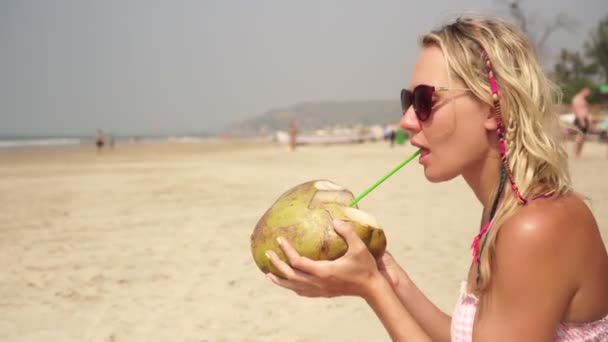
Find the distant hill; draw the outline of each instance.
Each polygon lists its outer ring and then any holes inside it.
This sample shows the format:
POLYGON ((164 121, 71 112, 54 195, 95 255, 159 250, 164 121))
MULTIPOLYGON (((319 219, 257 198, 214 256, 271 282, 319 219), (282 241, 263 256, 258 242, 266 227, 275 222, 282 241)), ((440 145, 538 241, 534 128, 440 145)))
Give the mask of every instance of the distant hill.
POLYGON ((306 103, 298 104, 288 108, 270 110, 262 115, 230 125, 222 134, 238 137, 267 135, 277 130, 286 130, 293 121, 297 122, 299 131, 306 131, 331 127, 353 127, 359 125, 374 125, 396 124, 401 118, 400 102, 393 100, 375 100, 370 101, 326 102, 306 103))

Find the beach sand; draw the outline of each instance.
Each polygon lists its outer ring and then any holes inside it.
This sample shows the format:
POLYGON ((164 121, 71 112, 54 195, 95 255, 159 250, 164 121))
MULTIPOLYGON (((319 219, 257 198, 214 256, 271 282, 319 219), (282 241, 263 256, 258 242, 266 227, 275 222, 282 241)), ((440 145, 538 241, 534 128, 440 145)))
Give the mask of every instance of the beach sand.
MULTIPOLYGON (((289 153, 284 147, 265 143, 251 143, 211 140, 191 143, 144 142, 121 145, 98 156, 92 146, 1 150, 0 158, 0 341, 389 341, 388 335, 362 299, 347 297, 329 299, 303 298, 270 283, 254 265, 248 239, 262 213, 286 190, 309 179, 329 179, 359 194, 413 152, 412 146, 389 147, 385 142, 335 146, 306 146, 289 153)), ((471 258, 469 243, 478 229, 481 207, 462 179, 434 185, 425 180, 421 167, 413 161, 360 202, 360 207, 374 215, 386 231, 389 249, 418 285, 438 306, 450 314, 471 258)), ((588 196, 606 242, 608 235, 608 146, 588 143, 583 160, 570 162, 576 189, 588 196)))

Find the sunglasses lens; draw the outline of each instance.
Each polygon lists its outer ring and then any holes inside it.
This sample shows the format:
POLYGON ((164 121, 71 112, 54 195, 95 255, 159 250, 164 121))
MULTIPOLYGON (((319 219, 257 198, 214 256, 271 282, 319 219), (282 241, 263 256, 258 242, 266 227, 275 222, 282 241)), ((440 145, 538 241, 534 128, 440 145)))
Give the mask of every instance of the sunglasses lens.
POLYGON ((430 116, 432 109, 432 98, 434 87, 421 85, 415 88, 413 96, 413 102, 416 114, 419 121, 426 121, 430 116))
POLYGON ((411 93, 409 90, 403 89, 401 92, 401 105, 402 113, 404 116, 406 112, 411 105, 411 93))

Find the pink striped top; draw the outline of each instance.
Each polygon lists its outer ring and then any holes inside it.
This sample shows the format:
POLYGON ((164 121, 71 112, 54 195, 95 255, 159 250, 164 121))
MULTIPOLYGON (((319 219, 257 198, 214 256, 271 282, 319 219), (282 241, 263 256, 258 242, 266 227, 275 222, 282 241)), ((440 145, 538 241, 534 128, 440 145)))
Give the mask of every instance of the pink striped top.
MULTIPOLYGON (((468 293, 467 288, 467 282, 465 281, 461 284, 460 295, 455 307, 452 317, 451 326, 451 338, 452 342, 472 342, 473 325, 478 299, 472 294, 468 293)), ((600 320, 588 323, 560 323, 555 334, 554 341, 575 341, 579 342, 598 341, 608 341, 608 315, 600 320)))

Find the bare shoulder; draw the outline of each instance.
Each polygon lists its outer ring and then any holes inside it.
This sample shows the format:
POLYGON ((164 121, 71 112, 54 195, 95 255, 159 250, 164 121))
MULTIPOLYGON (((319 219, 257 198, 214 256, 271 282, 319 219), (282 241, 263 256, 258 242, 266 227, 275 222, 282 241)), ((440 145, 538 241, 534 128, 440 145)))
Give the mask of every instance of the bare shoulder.
MULTIPOLYGON (((576 280, 580 278, 580 273, 593 250, 589 248, 593 246, 603 246, 595 218, 583 199, 574 193, 569 193, 558 197, 534 200, 522 207, 501 226, 497 240, 496 249, 497 261, 503 269, 510 269, 519 268, 521 273, 526 270, 537 275, 544 274, 537 280, 543 282, 550 282, 559 279, 561 284, 572 289, 577 287, 576 280), (527 266, 521 270, 522 265, 527 266)), ((527 277, 534 276, 531 274, 521 274, 527 277)))
POLYGON ((504 222, 498 234, 496 249, 498 261, 510 267, 509 260, 519 265, 524 259, 530 267, 534 261, 540 261, 544 267, 559 267, 562 273, 567 270, 563 267, 577 267, 577 262, 583 262, 591 241, 601 239, 595 219, 592 213, 581 197, 573 193, 569 193, 558 197, 544 198, 531 201, 526 205, 521 207, 509 218, 504 222))
POLYGON ((566 194, 558 197, 537 199, 518 209, 500 228, 494 245, 489 286, 481 298, 481 318, 476 324, 478 337, 486 333, 490 336, 492 330, 504 328, 504 336, 533 336, 535 340, 549 339, 554 334, 556 325, 560 322, 575 322, 590 321, 604 316, 608 307, 608 299, 605 289, 608 284, 608 277, 601 278, 596 275, 608 273, 599 271, 608 269, 607 257, 596 222, 590 209, 577 194, 566 194), (589 260, 596 260, 595 266, 589 265, 589 260))
POLYGON ((557 197, 532 201, 522 207, 510 218, 506 221, 500 229, 496 245, 496 256, 497 276, 505 286, 511 286, 518 283, 522 284, 518 291, 527 291, 533 283, 537 290, 537 294, 544 292, 560 302, 566 311, 561 319, 572 320, 601 317, 608 308, 608 297, 604 290, 608 284, 608 256, 593 213, 581 197, 573 192, 557 197))
POLYGON ((522 207, 502 225, 500 233, 502 242, 507 244, 516 243, 522 247, 529 245, 529 247, 554 249, 558 247, 565 248, 560 251, 573 257, 577 250, 585 250, 585 242, 596 239, 601 239, 596 221, 590 209, 579 195, 572 193, 568 193, 559 197, 535 200, 522 207))

